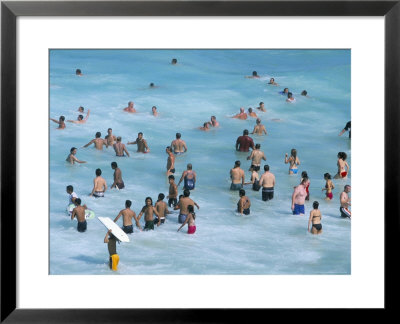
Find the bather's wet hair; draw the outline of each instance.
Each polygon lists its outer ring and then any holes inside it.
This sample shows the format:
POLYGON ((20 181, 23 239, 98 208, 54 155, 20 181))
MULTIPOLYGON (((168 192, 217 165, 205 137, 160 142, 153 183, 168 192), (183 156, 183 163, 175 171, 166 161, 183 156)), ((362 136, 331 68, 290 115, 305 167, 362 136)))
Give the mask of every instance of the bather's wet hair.
POLYGON ((96 138, 100 138, 101 136, 101 132, 96 132, 96 135, 95 133, 96 138))
POLYGON ((241 197, 245 196, 245 190, 244 189, 240 189, 239 192, 239 196, 241 197))
POLYGON ((73 191, 73 186, 72 185, 68 185, 66 188, 67 191, 72 193, 73 191))
POLYGON ((60 116, 59 120, 64 121, 65 119, 65 117, 64 116, 60 116))
POLYGON ((264 165, 264 171, 269 171, 270 168, 269 165, 264 165))
POLYGON ((257 72, 255 71, 253 71, 252 74, 253 76, 257 76, 257 72))
POLYGON ((260 149, 261 146, 258 142, 255 146, 256 149, 260 149))
POLYGON ((172 179, 175 180, 175 179, 174 175, 169 175, 168 179, 172 179))
POLYGON ((241 164, 239 160, 238 160, 236 161, 235 162, 235 166, 239 166, 239 168, 241 164))
POLYGON ((126 200, 125 204, 126 208, 132 207, 131 206, 132 203, 131 200, 126 200))
POLYGON ((70 149, 70 153, 71 153, 78 148, 74 147, 73 147, 70 149))
POLYGON ((176 133, 176 138, 179 139, 181 138, 181 134, 180 133, 176 133))
POLYGON ((331 179, 331 175, 329 173, 325 173, 324 175, 324 179, 331 179))
POLYGON ((184 197, 189 197, 190 195, 190 190, 186 189, 183 191, 184 197))
POLYGON ((305 90, 304 89, 301 93, 301 95, 306 96, 307 96, 307 91, 305 90))
POLYGON ((166 196, 162 193, 161 192, 158 196, 158 200, 163 200, 165 197, 166 196))
POLYGON ((314 209, 318 209, 319 205, 320 204, 316 201, 313 202, 313 207, 314 209))
POLYGON ((146 197, 145 202, 146 204, 148 199, 149 200, 151 201, 151 206, 153 202, 152 203, 152 198, 150 197, 146 197))
POLYGON ((338 158, 342 159, 344 162, 347 158, 347 154, 344 152, 339 152, 338 154, 338 158))
POLYGON ((96 176, 100 176, 102 173, 101 169, 99 167, 98 170, 97 168, 95 172, 96 176))
POLYGON ((81 199, 80 198, 76 198, 75 200, 75 204, 79 206, 81 203, 81 199))
POLYGON ((117 168, 118 166, 116 162, 112 162, 111 165, 111 167, 113 167, 117 168))
POLYGON ((243 131, 243 135, 248 135, 249 133, 250 132, 246 129, 243 131))

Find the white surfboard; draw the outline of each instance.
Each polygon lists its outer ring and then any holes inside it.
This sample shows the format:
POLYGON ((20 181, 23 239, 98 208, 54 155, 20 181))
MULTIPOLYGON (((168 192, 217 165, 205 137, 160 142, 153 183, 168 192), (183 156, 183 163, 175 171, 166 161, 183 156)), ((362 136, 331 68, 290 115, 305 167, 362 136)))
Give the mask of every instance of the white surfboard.
POLYGON ((99 220, 109 231, 111 228, 112 232, 110 232, 122 242, 130 242, 128 235, 115 223, 114 224, 113 220, 108 217, 98 217, 99 220))
MULTIPOLYGON (((88 219, 92 219, 96 216, 95 215, 94 211, 90 209, 86 209, 85 212, 85 217, 88 221, 88 219)), ((73 215, 72 214, 73 209, 76 207, 74 204, 71 204, 67 206, 66 210, 69 216, 73 215)))

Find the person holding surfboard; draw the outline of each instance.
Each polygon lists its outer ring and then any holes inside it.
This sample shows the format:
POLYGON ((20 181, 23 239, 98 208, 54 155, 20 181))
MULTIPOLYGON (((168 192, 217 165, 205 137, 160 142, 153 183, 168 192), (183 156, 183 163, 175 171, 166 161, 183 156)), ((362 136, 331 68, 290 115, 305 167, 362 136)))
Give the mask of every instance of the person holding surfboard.
POLYGON ((117 271, 117 267, 119 262, 119 256, 117 253, 116 246, 117 240, 119 243, 119 240, 112 234, 112 230, 110 228, 106 234, 105 238, 104 239, 104 243, 108 243, 109 259, 109 266, 113 271, 117 271))
POLYGON ((122 230, 126 233, 128 234, 133 233, 133 227, 132 218, 135 220, 136 226, 140 228, 140 225, 136 216, 135 212, 130 209, 132 203, 130 200, 126 200, 125 205, 125 209, 121 210, 117 216, 114 220, 115 224, 122 215, 123 217, 123 225, 122 230))
POLYGON ((111 167, 114 171, 114 181, 112 185, 111 184, 111 189, 116 188, 119 190, 125 188, 124 183, 122 179, 122 175, 121 171, 118 167, 118 166, 116 162, 112 162, 111 165, 111 167))
POLYGON ((153 214, 154 214, 159 218, 161 217, 160 216, 156 209, 152 204, 152 198, 150 197, 146 197, 145 201, 145 205, 142 209, 138 216, 137 220, 139 222, 143 214, 145 214, 145 225, 144 230, 154 230, 154 219, 153 214))
POLYGON ((149 146, 148 148, 147 142, 144 138, 143 140, 143 133, 139 131, 137 139, 133 142, 128 142, 127 145, 136 144, 137 144, 137 152, 144 153, 149 153, 150 151, 149 146))
POLYGON ((73 210, 72 212, 71 219, 72 220, 76 217, 78 221, 77 228, 78 231, 81 232, 85 232, 87 228, 87 224, 85 216, 85 210, 87 209, 86 205, 82 206, 81 205, 81 200, 80 198, 76 198, 75 200, 75 204, 76 206, 73 210))

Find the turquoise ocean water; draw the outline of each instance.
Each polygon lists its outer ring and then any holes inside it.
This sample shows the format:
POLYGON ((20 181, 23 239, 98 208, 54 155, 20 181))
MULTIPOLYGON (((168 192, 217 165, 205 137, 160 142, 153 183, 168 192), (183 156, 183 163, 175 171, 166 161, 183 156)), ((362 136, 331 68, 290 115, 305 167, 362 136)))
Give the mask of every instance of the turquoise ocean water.
POLYGON ((351 220, 339 218, 339 195, 345 184, 350 184, 351 172, 347 180, 335 180, 334 200, 324 201, 324 173, 336 174, 337 152, 346 151, 351 168, 351 149, 348 134, 337 136, 351 116, 350 50, 51 50, 50 55, 50 117, 57 118, 62 114, 68 119, 77 119, 79 105, 91 110, 87 124, 81 125, 67 123, 66 130, 56 130, 57 125, 50 121, 50 230, 50 274, 99 274, 104 275, 137 274, 351 274, 351 220), (178 232, 177 212, 169 215, 166 223, 153 231, 145 232, 136 231, 130 235, 131 242, 117 245, 120 258, 119 270, 115 273, 109 270, 107 245, 102 243, 107 229, 96 219, 88 220, 88 230, 83 234, 76 231, 76 221, 71 221, 64 210, 69 200, 65 188, 71 184, 84 203, 99 216, 115 218, 127 199, 132 200, 132 208, 138 215, 146 197, 151 196, 155 202, 159 193, 168 194, 168 184, 165 176, 167 156, 164 149, 175 137, 179 131, 188 146, 188 152, 176 159, 176 180, 191 162, 199 178, 190 197, 200 205, 200 210, 196 210, 196 234, 187 236, 185 228, 178 232), (265 104, 267 113, 257 112, 268 132, 268 136, 252 136, 255 143, 259 143, 276 178, 275 197, 270 203, 261 201, 261 192, 252 191, 250 185, 245 188, 252 204, 250 216, 241 216, 235 212, 238 194, 229 190, 229 171, 239 159, 249 181, 247 154, 235 152, 235 140, 247 128, 251 133, 256 119, 238 120, 229 118, 242 107, 255 109, 262 100, 265 104), (127 146, 132 157, 117 159, 112 147, 99 152, 92 147, 80 148, 91 140, 98 131, 105 136, 109 127, 125 142, 135 140, 138 132, 143 132, 151 150, 150 154, 136 154, 136 145, 127 146), (108 190, 104 199, 89 198, 96 169, 101 168, 109 187, 113 181, 113 171, 109 165, 113 160, 119 164, 126 187, 123 191, 108 190), (311 181, 310 194, 305 216, 293 216, 290 209, 293 187, 298 184, 302 170, 307 171, 311 181), (319 201, 322 214, 323 234, 318 236, 307 233, 308 216, 314 200, 319 201), (290 176, 283 157, 296 147, 300 159, 299 174, 290 176), (77 158, 89 163, 69 166, 65 160, 72 146, 78 147, 77 158), (214 114, 221 126, 208 132, 197 130, 214 114), (277 93, 287 86, 296 99, 296 103, 286 103, 284 96, 277 93), (139 114, 129 114, 122 111, 129 101, 133 101, 139 114), (262 79, 246 79, 255 69, 262 79), (152 117, 150 108, 156 105, 160 116, 152 117), (270 77, 274 77, 279 87, 267 85, 270 77), (299 96, 303 89, 308 90, 309 98, 299 96), (84 77, 74 75, 77 68, 82 70, 84 77), (177 58, 178 66, 170 65, 171 58, 177 58), (160 87, 149 89, 151 81, 160 87))

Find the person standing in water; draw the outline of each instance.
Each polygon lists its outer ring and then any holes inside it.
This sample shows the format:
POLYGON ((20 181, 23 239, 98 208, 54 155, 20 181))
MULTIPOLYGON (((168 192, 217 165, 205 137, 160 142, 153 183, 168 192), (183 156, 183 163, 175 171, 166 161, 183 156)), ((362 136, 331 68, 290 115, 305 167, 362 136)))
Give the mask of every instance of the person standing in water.
POLYGON ((173 150, 174 154, 179 155, 185 153, 187 150, 186 142, 181 139, 181 135, 180 133, 176 133, 176 139, 171 142, 171 146, 173 150))
POLYGON ((117 271, 118 267, 119 260, 119 256, 117 253, 116 246, 117 240, 119 243, 119 240, 112 234, 112 230, 110 229, 106 234, 105 238, 104 239, 104 243, 107 243, 108 247, 109 255, 109 266, 111 270, 116 271, 117 271))
POLYGON ((297 174, 298 170, 297 166, 300 165, 300 161, 297 155, 297 151, 296 149, 292 149, 291 151, 291 155, 288 159, 288 155, 289 154, 285 153, 285 164, 289 163, 290 164, 289 169, 289 174, 297 174))
POLYGON ((241 164, 239 160, 238 159, 235 163, 234 167, 230 170, 230 177, 232 181, 231 183, 230 190, 239 190, 243 188, 245 177, 244 172, 245 171, 240 168, 240 164, 241 164))
POLYGON ((210 121, 211 126, 215 127, 219 127, 220 124, 219 123, 216 119, 216 116, 211 116, 211 123, 210 121))
POLYGON ((175 161, 175 157, 173 153, 172 154, 172 149, 169 145, 167 148, 166 146, 166 152, 168 156, 167 161, 167 167, 166 165, 167 170, 167 174, 168 178, 169 176, 174 174, 176 170, 175 169, 174 163, 175 161))
POLYGON ((174 207, 174 210, 178 210, 179 208, 180 212, 178 218, 178 222, 183 224, 187 217, 188 213, 189 213, 188 208, 189 205, 193 205, 197 207, 197 209, 199 209, 199 205, 190 198, 189 199, 190 194, 190 190, 185 189, 183 193, 183 197, 179 199, 179 200, 178 204, 174 207))
POLYGON ((261 124, 261 119, 259 118, 257 118, 256 123, 256 125, 255 125, 252 133, 250 134, 263 135, 263 132, 266 136, 267 134, 267 132, 265 126, 261 124))
POLYGON ((310 213, 310 217, 308 223, 308 231, 313 234, 321 234, 322 232, 322 227, 321 222, 322 216, 320 210, 318 209, 319 205, 320 204, 316 201, 314 201, 313 204, 313 209, 310 213), (312 224, 311 231, 310 229, 310 225, 312 224))
POLYGON ((338 173, 333 177, 336 179, 342 179, 347 178, 348 173, 350 168, 347 162, 346 163, 347 155, 345 152, 339 152, 337 156, 338 158, 337 164, 338 168, 338 173))
POLYGON ((137 112, 134 107, 134 102, 130 101, 128 103, 128 107, 124 108, 123 110, 130 113, 135 113, 137 112))
POLYGON ((237 204, 237 211, 242 215, 249 215, 250 213, 250 207, 251 205, 250 200, 245 194, 245 190, 240 188, 239 193, 240 198, 237 204))
POLYGON ((121 210, 117 216, 114 220, 115 224, 122 215, 123 222, 123 226, 122 229, 125 233, 129 234, 133 233, 133 226, 132 219, 136 220, 135 221, 136 226, 140 228, 140 225, 134 211, 130 209, 132 203, 130 200, 126 200, 125 205, 125 209, 121 210))
POLYGON ((322 191, 326 190, 326 200, 332 200, 333 198, 333 194, 332 190, 335 188, 333 183, 331 179, 331 175, 329 173, 325 173, 324 176, 325 181, 326 179, 326 183, 325 188, 322 189, 322 191))
POLYGON ((75 204, 76 206, 73 210, 71 216, 71 220, 72 220, 76 217, 78 222, 77 227, 78 232, 85 232, 87 228, 87 222, 85 216, 85 210, 87 209, 86 205, 82 206, 81 205, 81 200, 80 198, 76 198, 75 200, 75 204))
POLYGON ((261 170, 260 169, 261 161, 262 160, 266 161, 266 157, 264 153, 260 149, 261 144, 257 144, 256 143, 255 148, 247 158, 247 160, 252 160, 252 162, 251 167, 252 167, 257 171, 261 170))
POLYGON ((296 187, 295 187, 294 191, 292 195, 292 201, 291 208, 294 216, 295 215, 304 215, 305 213, 305 207, 304 209, 305 200, 307 193, 306 188, 308 179, 304 178, 303 179, 301 183, 301 184, 296 187))
POLYGON ((93 182, 94 182, 94 185, 91 193, 90 196, 94 196, 95 198, 104 197, 104 194, 107 188, 107 185, 105 179, 101 176, 102 172, 99 168, 95 170, 96 177, 93 182))
POLYGON ((246 128, 243 132, 243 135, 238 137, 236 143, 236 151, 245 152, 249 152, 249 148, 254 149, 254 143, 252 138, 248 136, 249 133, 247 129, 246 128))
POLYGON ((169 214, 171 213, 168 209, 167 203, 163 201, 165 197, 166 196, 162 193, 161 192, 158 196, 158 199, 156 203, 155 202, 155 207, 158 213, 159 217, 158 217, 154 220, 154 224, 157 224, 157 226, 161 226, 160 225, 165 223, 166 218, 167 214, 169 214))
POLYGON ((252 190, 255 191, 259 191, 260 189, 259 179, 259 175, 257 171, 255 170, 254 166, 251 166, 249 172, 250 170, 251 174, 250 182, 244 183, 244 185, 252 184, 252 190))
POLYGON ((157 107, 155 106, 152 107, 152 112, 153 116, 157 117, 158 116, 157 107))
POLYGON ((75 200, 80 197, 75 193, 72 185, 68 185, 66 188, 66 192, 67 192, 69 196, 69 200, 68 205, 73 204, 75 204, 75 200))
POLYGON ((179 186, 183 179, 184 181, 184 189, 190 190, 194 190, 195 189, 196 177, 196 172, 192 170, 192 164, 190 163, 188 164, 187 165, 187 170, 184 171, 177 185, 179 188, 179 186))
POLYGON ((265 201, 272 200, 274 196, 275 178, 274 174, 270 172, 270 168, 269 165, 264 165, 264 173, 261 177, 259 183, 262 188, 262 200, 265 201))
POLYGON ((175 182, 175 177, 172 175, 171 174, 168 178, 170 186, 169 187, 169 195, 167 196, 168 202, 168 206, 171 207, 171 206, 174 207, 176 206, 178 202, 177 201, 178 191, 177 186, 175 182))
POLYGON ((145 214, 145 225, 144 229, 145 231, 150 230, 154 230, 154 219, 153 214, 155 214, 159 219, 160 217, 156 209, 152 204, 152 200, 151 197, 146 197, 145 201, 145 205, 142 209, 138 216, 138 223, 143 214, 145 214))
POLYGON ((120 189, 118 190, 125 188, 124 183, 122 179, 122 175, 121 171, 116 162, 112 162, 111 165, 111 167, 114 171, 114 181, 112 185, 111 184, 111 189, 115 188, 120 189))
POLYGON ((253 113, 253 109, 251 107, 249 108, 248 109, 248 116, 255 118, 258 118, 257 114, 254 112, 253 113))
POLYGON ((247 119, 247 115, 243 107, 240 107, 240 112, 231 118, 234 118, 243 120, 247 119))
POLYGON ((188 224, 188 230, 187 234, 194 234, 196 230, 195 220, 196 216, 194 211, 194 207, 193 205, 189 205, 188 208, 188 214, 185 220, 181 226, 179 227, 177 231, 179 232, 181 228, 187 224, 188 224))
POLYGON ((97 150, 101 150, 103 149, 103 145, 106 144, 106 140, 101 138, 101 134, 100 132, 96 132, 95 137, 95 139, 92 139, 90 142, 83 146, 85 148, 91 145, 91 144, 95 144, 94 145, 97 150))
POLYGON ((348 121, 345 126, 339 134, 338 136, 344 135, 343 134, 347 131, 349 131, 349 139, 351 139, 351 121, 348 121))
POLYGON ((88 163, 85 161, 80 161, 80 160, 76 158, 77 148, 73 147, 70 149, 70 153, 67 158, 66 161, 70 163, 70 164, 74 164, 75 162, 80 163, 88 163))
POLYGON ((143 140, 143 133, 139 131, 137 139, 133 142, 128 142, 127 145, 136 144, 137 144, 137 152, 144 153, 149 153, 150 151, 149 146, 148 148, 147 142, 144 138, 143 140))
POLYGON ((351 218, 351 210, 350 212, 349 207, 351 204, 351 200, 348 195, 348 192, 349 194, 351 190, 351 186, 349 185, 345 185, 344 187, 344 191, 341 193, 340 198, 340 209, 341 217, 344 217, 351 218))
POLYGON ((123 139, 119 136, 117 137, 117 141, 113 146, 113 147, 116 153, 116 156, 122 157, 125 156, 124 153, 125 152, 128 157, 130 156, 129 153, 126 148, 125 144, 124 144, 120 141, 123 139))
POLYGON ((112 134, 112 128, 108 128, 107 133, 106 137, 105 135, 106 147, 111 146, 113 146, 114 143, 117 139, 117 137, 112 134))
POLYGON ((307 185, 306 187, 307 195, 305 199, 307 201, 309 200, 309 196, 310 196, 309 192, 310 180, 306 171, 303 171, 301 174, 301 181, 305 178, 307 178, 307 185))
POLYGON ((65 121, 65 117, 60 115, 59 120, 58 120, 51 118, 49 119, 52 121, 58 124, 58 129, 65 129, 66 127, 66 125, 64 121, 65 121))

